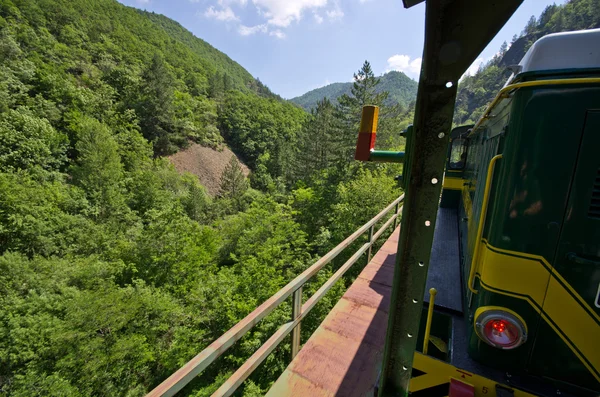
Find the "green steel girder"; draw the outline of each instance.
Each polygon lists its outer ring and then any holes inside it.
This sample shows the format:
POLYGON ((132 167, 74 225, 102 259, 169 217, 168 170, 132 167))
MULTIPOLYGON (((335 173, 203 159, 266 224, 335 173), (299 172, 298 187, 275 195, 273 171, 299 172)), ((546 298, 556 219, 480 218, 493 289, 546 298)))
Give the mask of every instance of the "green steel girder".
MULTIPOLYGON (((523 0, 426 0, 425 41, 411 147, 406 149, 410 156, 405 166, 407 168, 406 195, 402 218, 401 236, 399 241, 383 366, 380 379, 379 396, 407 396, 421 313, 423 298, 437 213, 458 82, 460 77, 520 5, 523 0)), ((406 7, 416 4, 420 1, 405 0, 406 7)))
POLYGON ((381 162, 402 163, 405 157, 405 152, 404 152, 374 150, 371 151, 369 161, 377 162, 381 162))

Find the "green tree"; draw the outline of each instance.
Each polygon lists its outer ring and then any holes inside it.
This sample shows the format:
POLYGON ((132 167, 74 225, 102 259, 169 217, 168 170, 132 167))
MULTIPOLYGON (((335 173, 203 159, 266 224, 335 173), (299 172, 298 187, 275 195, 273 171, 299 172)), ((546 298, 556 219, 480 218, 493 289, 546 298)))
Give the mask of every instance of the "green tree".
POLYGON ((222 173, 220 180, 220 189, 219 193, 221 197, 232 200, 239 207, 241 199, 248 188, 248 183, 236 157, 232 155, 229 162, 222 173))
POLYGON ((66 161, 67 137, 63 134, 56 131, 46 119, 38 118, 25 108, 20 108, 16 110, 10 110, 0 117, 0 171, 6 172, 8 171, 27 170, 31 172, 44 171, 57 171, 66 161))
POLYGON ((73 180, 78 186, 82 187, 94 209, 94 214, 101 219, 122 214, 124 210, 124 197, 122 188, 123 176, 123 169, 120 159, 118 145, 107 127, 96 120, 89 118, 83 118, 78 127, 78 141, 75 147, 78 153, 76 164, 72 168, 73 180))
POLYGON ((365 61, 361 68, 358 72, 353 75, 354 81, 351 91, 351 95, 344 95, 338 99, 341 106, 350 110, 362 109, 363 105, 372 105, 381 106, 389 94, 387 92, 377 93, 376 89, 381 80, 375 77, 369 62, 365 61))
POLYGON ((388 92, 382 92, 378 93, 376 89, 381 80, 375 77, 369 62, 366 60, 360 70, 354 74, 354 82, 351 91, 351 95, 342 95, 339 99, 338 116, 341 121, 343 128, 336 138, 337 143, 336 154, 337 159, 342 165, 352 160, 363 106, 368 105, 380 106, 380 117, 383 118, 388 116, 384 102, 388 96, 388 92))
POLYGON ((336 139, 341 132, 341 124, 337 114, 335 106, 325 97, 323 100, 319 101, 316 108, 311 112, 311 116, 304 124, 299 136, 299 143, 295 157, 294 172, 295 180, 301 179, 306 180, 318 172, 332 165, 338 156, 337 151, 336 139))
POLYGON ((175 119, 174 96, 176 82, 169 66, 157 52, 142 75, 142 84, 140 88, 141 99, 137 106, 137 110, 140 116, 140 125, 144 136, 154 145, 155 153, 160 155, 169 154, 175 151, 177 146, 185 145, 185 138, 178 134, 174 124, 175 119))

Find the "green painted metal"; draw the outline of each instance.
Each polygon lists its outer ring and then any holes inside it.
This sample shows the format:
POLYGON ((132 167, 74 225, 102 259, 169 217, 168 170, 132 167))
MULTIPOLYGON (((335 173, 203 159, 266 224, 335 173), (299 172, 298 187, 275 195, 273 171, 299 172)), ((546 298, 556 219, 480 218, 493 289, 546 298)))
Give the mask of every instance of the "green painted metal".
POLYGON ((412 158, 411 154, 414 149, 414 129, 413 125, 409 125, 401 134, 401 136, 405 137, 405 159, 402 172, 403 172, 400 182, 402 188, 406 191, 408 183, 410 179, 410 173, 411 169, 409 165, 411 164, 412 158))
POLYGON ((386 151, 378 150, 371 151, 369 161, 378 162, 403 163, 405 156, 405 152, 386 151))
MULTIPOLYGON (((583 134, 596 117, 594 112, 586 113, 586 109, 600 109, 600 86, 583 89, 577 88, 563 88, 557 91, 554 87, 521 89, 515 93, 504 145, 502 172, 497 175, 498 194, 484 234, 493 246, 507 250, 543 256, 551 265, 562 263, 568 253, 558 254, 556 249, 561 243, 561 231, 568 209, 567 202, 572 201, 572 207, 580 211, 579 222, 570 239, 584 244, 591 253, 598 248, 598 240, 588 238, 598 236, 597 221, 587 220, 587 211, 590 204, 593 182, 598 168, 597 141, 592 140, 599 135, 595 132, 583 134), (578 173, 583 172, 587 173, 575 191, 572 185, 576 182, 578 173)), ((562 276, 578 291, 589 289, 589 275, 583 274, 562 276)), ((595 300, 590 294, 589 301, 595 300)), ((575 214, 571 214, 570 222, 575 214)))
MULTIPOLYGON (((600 85, 584 86, 549 86, 525 87, 515 91, 492 111, 493 117, 488 119, 471 138, 468 166, 463 175, 473 188, 471 193, 473 226, 480 217, 482 177, 490 157, 500 152, 504 155, 492 182, 493 190, 483 236, 492 246, 505 250, 541 256, 565 279, 590 306, 595 301, 600 281, 600 270, 594 259, 598 257, 600 236, 599 221, 591 218, 588 213, 592 199, 593 185, 600 166, 597 150, 600 145, 600 114, 586 109, 600 109, 600 85), (588 260, 585 264, 572 259, 571 253, 588 260)), ((501 292, 492 292, 481 287, 477 279, 478 295, 467 294, 470 317, 480 306, 496 306, 505 307, 521 315, 528 325, 530 331, 527 343, 513 351, 502 351, 482 343, 470 327, 469 355, 481 362, 518 375, 527 373, 542 376, 561 390, 571 390, 579 395, 573 384, 600 392, 600 385, 569 347, 538 313, 543 307, 534 307, 524 299, 513 298, 501 292)), ((579 78, 583 72, 561 71, 556 76, 546 71, 542 73, 529 73, 519 80, 579 78)), ((463 245, 466 265, 464 274, 468 274, 474 242, 472 230, 467 232, 467 222, 461 222, 462 235, 470 234, 470 241, 463 245)), ((462 217, 466 216, 461 204, 462 217)), ((600 308, 593 308, 599 314, 600 308)), ((585 71, 586 77, 592 72, 585 71)))
POLYGON ((501 2, 483 2, 479 0, 450 1, 446 0, 428 0, 426 4, 426 25, 424 54, 415 114, 413 147, 405 149, 410 152, 410 160, 404 163, 409 172, 405 182, 407 189, 395 270, 386 344, 379 394, 387 396, 407 396, 412 364, 419 326, 423 298, 443 173, 458 81, 462 74, 518 7, 520 0, 508 0, 501 2))

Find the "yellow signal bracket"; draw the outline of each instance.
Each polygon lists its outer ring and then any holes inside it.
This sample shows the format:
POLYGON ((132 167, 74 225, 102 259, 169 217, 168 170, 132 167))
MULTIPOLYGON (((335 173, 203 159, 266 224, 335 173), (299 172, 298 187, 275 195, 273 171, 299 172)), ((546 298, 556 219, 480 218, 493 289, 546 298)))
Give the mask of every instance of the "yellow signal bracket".
POLYGON ((382 151, 378 151, 373 148, 375 147, 379 110, 379 106, 367 105, 363 107, 358 137, 355 154, 355 159, 361 161, 387 162, 400 163, 404 161, 404 152, 382 151))

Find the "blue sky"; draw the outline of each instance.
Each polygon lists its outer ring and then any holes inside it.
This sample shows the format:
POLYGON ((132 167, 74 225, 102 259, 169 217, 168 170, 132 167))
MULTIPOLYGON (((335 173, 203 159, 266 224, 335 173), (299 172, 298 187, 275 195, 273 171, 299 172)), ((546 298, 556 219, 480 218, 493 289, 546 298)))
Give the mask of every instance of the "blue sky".
MULTIPOLYGON (((119 0, 124 4, 163 14, 177 21, 196 35, 231 57, 278 94, 288 99, 332 82, 351 81, 353 73, 359 69, 365 59, 371 63, 376 74, 380 75, 390 70, 401 70, 414 79, 418 78, 423 41, 425 6, 421 4, 404 10, 401 0, 119 0)), ((522 5, 496 37, 482 53, 470 70, 476 70, 479 63, 489 60, 498 50, 503 41, 509 42, 514 34, 520 32, 532 15, 538 16, 548 4, 560 4, 565 0, 524 0, 522 5)))

